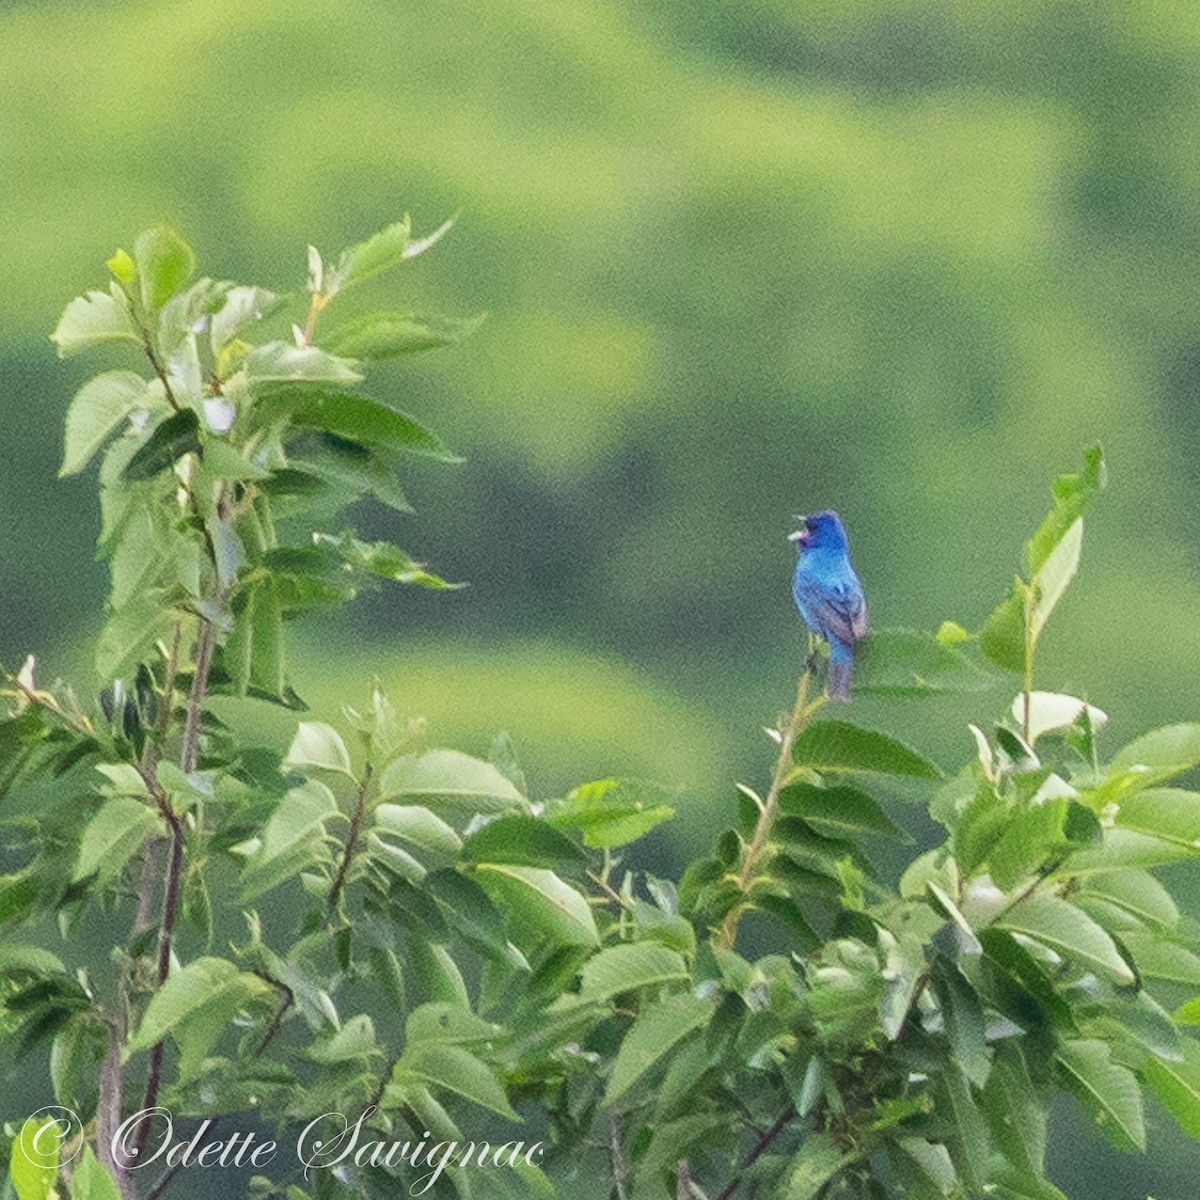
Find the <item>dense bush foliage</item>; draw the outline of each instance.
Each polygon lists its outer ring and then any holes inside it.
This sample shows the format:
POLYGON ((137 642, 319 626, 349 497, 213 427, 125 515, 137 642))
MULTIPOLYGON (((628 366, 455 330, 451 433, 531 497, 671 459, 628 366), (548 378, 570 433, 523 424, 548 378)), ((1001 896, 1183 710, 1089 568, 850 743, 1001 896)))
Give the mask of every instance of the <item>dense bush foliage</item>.
POLYGON ((135 1155, 159 1143, 161 1119, 121 1129, 130 1115, 157 1106, 218 1131, 257 1122, 288 1139, 319 1114, 345 1114, 360 1148, 347 1158, 336 1139, 310 1165, 250 1179, 253 1195, 565 1196, 575 1200, 888 1197, 1050 1200, 1062 1194, 1044 1178, 1048 1105, 1059 1091, 1073 1095, 1117 1148, 1145 1149, 1144 1091, 1200 1137, 1200 1003, 1176 991, 1200 986, 1200 968, 1171 895, 1153 869, 1200 855, 1200 797, 1167 784, 1200 763, 1200 725, 1162 728, 1109 755, 1100 708, 1035 686, 1034 656, 1051 614, 1079 567, 1085 509, 1105 480, 1099 450, 1055 485, 1053 509, 1027 545, 1024 573, 977 637, 949 622, 933 637, 905 631, 873 633, 858 664, 857 689, 912 696, 974 689, 996 668, 1020 673, 1021 693, 991 729, 962 731, 976 753, 952 778, 895 737, 824 715, 818 656, 801 672, 794 709, 770 731, 776 760, 765 787, 741 786, 733 824, 677 883, 640 872, 631 845, 672 815, 669 796, 645 783, 610 778, 546 799, 531 797, 509 741, 500 736, 488 761, 429 744, 424 728, 399 723, 378 687, 336 727, 300 718, 286 755, 245 743, 212 702, 245 695, 301 711, 283 656, 286 621, 382 580, 448 586, 392 544, 362 541, 340 523, 342 509, 364 496, 403 510, 397 474, 406 456, 454 457, 430 430, 359 388, 362 363, 454 342, 471 324, 394 312, 337 324, 327 312, 343 292, 431 247, 402 221, 329 262, 310 249, 306 308, 288 337, 255 339, 282 300, 261 289, 193 278, 192 252, 173 232, 153 229, 108 263, 114 282, 70 303, 53 338, 63 355, 111 341, 138 349, 149 371, 108 370, 83 386, 68 411, 64 472, 79 472, 98 454, 111 596, 96 661, 106 685, 95 707, 39 679, 33 658, 7 679, 0 748, 4 849, 18 864, 0 879, 0 1028, 36 1060, 50 1047, 46 1097, 78 1114, 83 1129, 37 1166, 32 1119, 9 1148, 9 1189, 23 1200, 159 1197, 183 1171, 144 1181, 135 1155), (873 843, 912 841, 878 797, 924 804, 946 835, 891 882, 871 859, 873 843), (505 1170, 438 1166, 442 1146, 481 1139, 515 1149, 505 1170), (374 1146, 397 1141, 422 1148, 385 1166, 374 1146))

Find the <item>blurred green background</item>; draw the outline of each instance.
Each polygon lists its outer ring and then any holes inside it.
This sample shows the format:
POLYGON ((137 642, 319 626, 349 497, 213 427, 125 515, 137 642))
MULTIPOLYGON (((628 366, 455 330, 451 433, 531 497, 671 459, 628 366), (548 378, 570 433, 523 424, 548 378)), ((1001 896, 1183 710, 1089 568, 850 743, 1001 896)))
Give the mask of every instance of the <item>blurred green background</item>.
MULTIPOLYGON (((319 709, 356 696, 377 671, 402 711, 429 716, 435 740, 481 752, 497 727, 511 730, 542 793, 612 771, 649 775, 681 790, 679 830, 658 851, 676 860, 709 835, 736 778, 758 780, 769 756, 760 729, 788 701, 803 642, 788 590, 791 514, 833 505, 846 517, 877 625, 979 624, 1007 589, 1024 539, 1047 507, 1047 483, 1096 438, 1105 443, 1114 483, 1090 522, 1083 572, 1046 641, 1040 682, 1080 692, 1111 712, 1110 746, 1166 720, 1194 717, 1200 636, 1195 489, 1200 479, 1200 23, 1190 5, 1128 0, 479 0, 8 1, 0 12, 0 512, 0 657, 13 664, 29 649, 90 688, 86 639, 99 625, 105 570, 91 559, 97 521, 93 478, 55 482, 66 401, 96 362, 55 363, 46 338, 67 299, 103 278, 103 259, 147 224, 168 220, 195 244, 204 272, 288 289, 302 287, 307 241, 333 252, 409 210, 422 231, 459 211, 459 228, 429 256, 373 287, 376 304, 490 317, 466 345, 383 370, 374 388, 432 425, 470 460, 462 468, 417 470, 408 484, 418 515, 362 519, 470 588, 454 594, 380 593, 335 622, 304 627, 294 680, 319 709)), ((1156 1120, 1150 1158, 1116 1160, 1064 1114, 1053 1170, 1097 1200, 1192 1196, 1200 1153, 1156 1120)), ((950 767, 970 753, 965 720, 987 721, 1008 700, 1005 689, 920 709, 860 700, 859 715, 898 730, 950 767)))

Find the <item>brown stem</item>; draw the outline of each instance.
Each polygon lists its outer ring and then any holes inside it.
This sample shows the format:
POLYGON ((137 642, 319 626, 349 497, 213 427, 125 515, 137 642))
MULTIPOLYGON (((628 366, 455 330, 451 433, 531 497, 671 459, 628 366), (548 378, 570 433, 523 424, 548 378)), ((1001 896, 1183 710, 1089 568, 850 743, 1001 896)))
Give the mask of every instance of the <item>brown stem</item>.
POLYGON ((181 411, 181 407, 173 393, 166 370, 154 346, 150 332, 144 325, 141 330, 144 351, 163 386, 165 396, 172 409, 177 413, 181 411))
MULTIPOLYGON (((812 669, 807 666, 798 679, 796 701, 791 715, 780 733, 779 749, 768 794, 762 805, 751 841, 744 853, 738 879, 739 890, 744 894, 748 892, 756 871, 766 853, 769 837, 778 809, 780 793, 793 767, 793 750, 797 737, 822 702, 820 698, 810 704, 808 697, 812 669)), ((723 925, 720 934, 720 942, 729 949, 735 944, 737 926, 744 908, 741 903, 730 912, 723 925)))
POLYGON ((684 1159, 679 1161, 677 1165, 676 1200, 692 1200, 690 1170, 688 1162, 684 1159))
POLYGON ((255 970, 254 974, 278 990, 282 997, 281 1003, 271 1023, 255 1051, 256 1056, 262 1054, 281 1029, 284 1018, 295 1002, 295 996, 291 987, 283 981, 262 970, 255 970))
POLYGON ((730 1200, 743 1181, 746 1171, 766 1152, 787 1126, 796 1116, 795 1106, 789 1105, 770 1128, 763 1134, 744 1160, 737 1173, 718 1196, 717 1200, 730 1200))
POLYGON ((199 756, 200 725, 216 641, 216 627, 203 619, 200 623, 197 645, 195 670, 187 705, 183 744, 180 764, 183 771, 189 773, 196 770, 199 756))
MULTIPOLYGON (((144 769, 143 774, 171 831, 166 882, 158 940, 157 984, 160 989, 169 975, 173 933, 179 910, 185 833, 182 821, 171 807, 169 798, 162 790, 152 772, 144 769)), ((194 674, 187 704, 184 737, 180 763, 182 770, 189 773, 196 769, 199 755, 199 730, 215 646, 216 630, 212 624, 202 621, 199 630, 194 674)), ((160 1088, 165 1047, 160 1040, 151 1049, 149 1070, 143 1108, 155 1106, 160 1088)), ((143 1149, 149 1133, 149 1123, 143 1123, 138 1149, 143 1149)))
POLYGON ((628 1200, 625 1182, 628 1168, 622 1143, 620 1120, 617 1114, 613 1113, 610 1118, 610 1143, 614 1183, 617 1196, 617 1200, 628 1200))
MULTIPOLYGON (((123 1013, 118 1013, 113 1027, 110 1032, 107 1049, 100 1069, 96 1118, 97 1153, 100 1161, 110 1170, 123 1198, 132 1197, 132 1187, 123 1165, 116 1160, 112 1152, 113 1140, 122 1122, 123 1077, 122 1048, 125 1037, 125 1022, 123 1013)), ((117 1006, 124 1006, 124 985, 121 986, 117 1006)))
MULTIPOLYGON (((179 817, 167 808, 167 818, 171 827, 171 834, 166 887, 158 942, 157 987, 161 989, 169 974, 174 925, 178 914, 182 871, 184 830, 179 817)), ((158 1041, 151 1049, 149 1070, 143 1108, 150 1109, 156 1104, 161 1083, 165 1046, 164 1041, 158 1041)), ((144 1147, 149 1135, 149 1122, 142 1122, 138 1143, 139 1153, 144 1147)))
POLYGON ((358 791, 342 858, 335 878, 328 896, 327 906, 330 912, 336 910, 345 886, 347 875, 358 845, 366 812, 366 794, 373 774, 372 765, 367 763, 358 791))

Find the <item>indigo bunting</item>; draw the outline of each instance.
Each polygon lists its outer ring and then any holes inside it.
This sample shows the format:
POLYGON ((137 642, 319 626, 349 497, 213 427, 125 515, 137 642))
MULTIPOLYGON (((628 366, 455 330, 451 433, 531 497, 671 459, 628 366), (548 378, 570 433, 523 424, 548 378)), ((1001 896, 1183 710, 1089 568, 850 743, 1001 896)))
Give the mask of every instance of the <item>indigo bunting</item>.
POLYGON ((850 562, 846 530, 836 511, 828 510, 806 517, 796 517, 801 526, 788 539, 797 543, 800 555, 793 578, 793 597, 800 614, 812 632, 828 642, 830 650, 828 693, 831 699, 848 701, 855 643, 867 633, 868 613, 861 584, 850 562))

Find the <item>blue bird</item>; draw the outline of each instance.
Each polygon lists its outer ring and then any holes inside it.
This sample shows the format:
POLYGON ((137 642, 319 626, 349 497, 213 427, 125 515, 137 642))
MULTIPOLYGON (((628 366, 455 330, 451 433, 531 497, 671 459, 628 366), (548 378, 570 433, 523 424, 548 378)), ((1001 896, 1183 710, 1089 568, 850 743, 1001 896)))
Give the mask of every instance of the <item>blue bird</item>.
POLYGON ((867 634, 868 614, 862 586, 850 562, 846 530, 836 511, 826 510, 811 516, 796 518, 801 526, 788 538, 796 543, 800 554, 793 578, 793 596, 798 610, 811 631, 830 645, 828 693, 831 699, 848 701, 855 643, 867 634))

